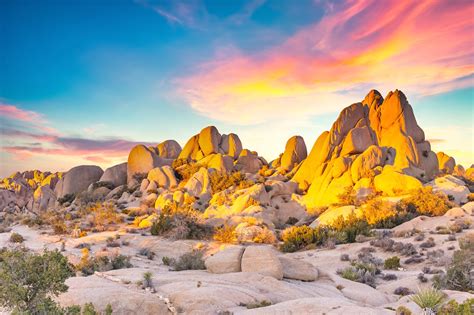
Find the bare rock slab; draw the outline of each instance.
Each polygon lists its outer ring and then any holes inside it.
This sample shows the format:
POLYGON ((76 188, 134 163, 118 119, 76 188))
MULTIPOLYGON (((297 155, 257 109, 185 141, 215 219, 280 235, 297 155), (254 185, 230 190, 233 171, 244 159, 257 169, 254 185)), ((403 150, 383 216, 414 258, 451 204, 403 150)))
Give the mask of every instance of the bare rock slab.
POLYGON ((255 272, 263 275, 272 277, 281 280, 283 277, 283 267, 274 249, 270 246, 250 246, 245 249, 242 258, 241 268, 242 272, 255 272))

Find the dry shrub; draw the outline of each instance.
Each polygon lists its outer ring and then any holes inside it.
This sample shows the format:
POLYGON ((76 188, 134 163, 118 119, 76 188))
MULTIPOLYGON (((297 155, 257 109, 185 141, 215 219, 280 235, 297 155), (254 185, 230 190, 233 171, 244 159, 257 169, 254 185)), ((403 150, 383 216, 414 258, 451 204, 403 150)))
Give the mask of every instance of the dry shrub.
POLYGON ((265 226, 262 227, 262 228, 256 236, 254 236, 253 241, 254 243, 269 244, 273 244, 276 242, 276 238, 273 232, 265 226))
POLYGON ((411 192, 410 197, 407 198, 400 201, 399 206, 402 210, 409 212, 414 212, 422 215, 435 216, 439 216, 444 215, 451 206, 447 196, 443 193, 433 192, 432 187, 427 186, 411 192))
POLYGON ((217 193, 231 187, 235 187, 238 189, 242 189, 250 187, 254 185, 254 182, 246 179, 245 175, 238 171, 230 174, 221 172, 214 172, 210 174, 210 181, 211 187, 213 194, 217 193))
POLYGON ((293 252, 303 248, 308 245, 314 242, 314 231, 311 227, 304 225, 300 226, 292 226, 282 231, 281 238, 284 243, 283 243, 280 250, 287 252, 293 252))
POLYGON ((237 238, 235 230, 235 226, 231 226, 226 224, 218 228, 216 228, 214 234, 213 239, 216 241, 224 243, 228 243, 232 244, 237 243, 237 238))
POLYGON ((99 229, 103 229, 107 225, 120 223, 124 220, 117 211, 115 207, 112 203, 94 203, 81 208, 79 212, 82 217, 87 217, 91 226, 99 229))
POLYGON ((377 199, 373 199, 368 201, 365 205, 364 210, 364 217, 368 224, 373 225, 389 219, 396 215, 396 211, 394 205, 391 203, 383 200, 377 199))

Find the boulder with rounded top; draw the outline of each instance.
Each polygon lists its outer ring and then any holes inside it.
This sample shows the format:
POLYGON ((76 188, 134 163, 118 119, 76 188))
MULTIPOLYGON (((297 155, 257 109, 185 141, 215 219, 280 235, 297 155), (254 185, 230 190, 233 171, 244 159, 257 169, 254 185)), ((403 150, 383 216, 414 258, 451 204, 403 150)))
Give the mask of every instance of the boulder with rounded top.
POLYGON ((159 156, 166 159, 174 159, 178 158, 179 154, 181 153, 182 149, 178 142, 174 140, 166 140, 157 145, 157 151, 159 156))
POLYGON ((280 168, 285 171, 288 171, 305 159, 306 159, 307 155, 307 151, 306 146, 304 140, 301 136, 293 136, 287 141, 284 152, 280 160, 280 168))
POLYGON ((58 198, 62 197, 69 194, 76 194, 86 190, 89 186, 91 184, 98 181, 101 177, 103 175, 103 171, 100 167, 92 165, 81 165, 71 169, 64 175, 60 191, 58 191, 58 198))
POLYGON ((164 164, 163 160, 154 152, 150 149, 143 145, 138 145, 133 148, 129 154, 128 158, 127 169, 127 183, 130 185, 136 183, 136 179, 133 178, 137 175, 142 175, 146 176, 150 170, 156 167, 163 166, 164 164))
POLYGON ((107 168, 104 173, 101 177, 99 181, 104 182, 108 182, 112 183, 115 187, 126 184, 127 182, 127 164, 126 162, 107 168))

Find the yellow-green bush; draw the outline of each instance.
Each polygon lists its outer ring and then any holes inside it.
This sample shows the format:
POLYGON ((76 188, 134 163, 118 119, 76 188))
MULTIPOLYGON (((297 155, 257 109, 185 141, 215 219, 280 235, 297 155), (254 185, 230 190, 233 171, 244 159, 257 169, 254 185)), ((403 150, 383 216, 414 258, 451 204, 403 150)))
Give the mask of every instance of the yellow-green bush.
POLYGON ((281 238, 283 242, 282 247, 281 245, 281 250, 287 252, 293 252, 303 248, 308 245, 314 242, 314 231, 311 227, 304 225, 300 226, 292 226, 284 230, 281 234, 281 238))
POLYGON ((235 226, 231 226, 226 224, 221 227, 215 229, 213 239, 216 241, 224 243, 228 243, 232 244, 237 243, 237 239, 235 230, 235 226))
POLYGON ((364 217, 368 224, 373 225, 391 218, 395 216, 397 213, 393 204, 389 202, 378 199, 372 199, 367 202, 364 207, 363 210, 364 217))
POLYGON ((211 187, 213 194, 217 193, 226 189, 234 186, 238 189, 242 189, 247 188, 255 184, 253 182, 246 179, 245 175, 238 171, 230 174, 221 172, 214 172, 210 174, 210 181, 211 187))
POLYGON ((427 186, 411 192, 410 196, 400 201, 399 206, 402 210, 409 212, 415 212, 422 215, 437 216, 444 215, 451 205, 449 201, 447 196, 442 193, 433 192, 432 187, 427 186))

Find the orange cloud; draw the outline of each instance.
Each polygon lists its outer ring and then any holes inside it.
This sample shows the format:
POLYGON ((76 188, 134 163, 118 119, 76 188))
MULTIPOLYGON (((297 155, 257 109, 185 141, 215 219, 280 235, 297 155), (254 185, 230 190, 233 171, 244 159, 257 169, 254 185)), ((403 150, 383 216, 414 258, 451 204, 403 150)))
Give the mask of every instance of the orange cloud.
POLYGON ((255 54, 247 54, 237 51, 202 64, 195 72, 178 80, 179 90, 193 109, 211 118, 236 124, 254 124, 280 119, 289 119, 336 111, 361 97, 361 91, 365 92, 371 88, 383 90, 401 89, 410 95, 425 95, 443 92, 473 85, 474 61, 474 18, 474 6, 471 1, 392 1, 361 0, 349 1, 330 6, 324 17, 317 23, 301 30, 279 45, 255 54))

